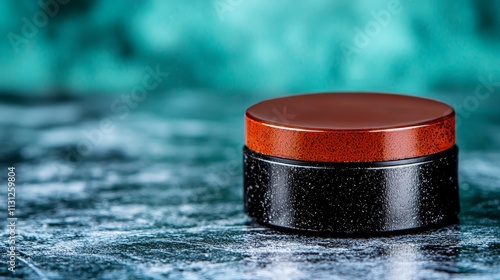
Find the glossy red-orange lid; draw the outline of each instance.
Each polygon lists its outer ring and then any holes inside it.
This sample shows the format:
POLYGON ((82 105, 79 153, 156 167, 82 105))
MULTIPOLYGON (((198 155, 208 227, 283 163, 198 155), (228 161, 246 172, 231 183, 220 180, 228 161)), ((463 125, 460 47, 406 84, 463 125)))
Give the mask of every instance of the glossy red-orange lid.
POLYGON ((248 148, 261 154, 295 160, 322 162, 372 162, 414 158, 442 152, 455 145, 455 112, 451 106, 434 100, 412 96, 380 93, 320 93, 289 96, 267 100, 251 106, 246 112, 245 121, 246 125, 245 143, 248 148))

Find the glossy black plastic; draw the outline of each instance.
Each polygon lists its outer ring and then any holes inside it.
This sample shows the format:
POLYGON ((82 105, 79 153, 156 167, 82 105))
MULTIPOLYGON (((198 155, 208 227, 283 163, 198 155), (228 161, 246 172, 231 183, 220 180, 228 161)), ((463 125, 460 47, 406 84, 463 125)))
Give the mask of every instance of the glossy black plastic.
POLYGON ((321 163, 290 160, 262 155, 244 147, 244 205, 246 213, 259 223, 285 230, 300 231, 307 233, 330 234, 372 234, 411 230, 443 226, 456 222, 459 211, 458 176, 458 148, 455 146, 450 149, 440 153, 424 157, 393 161, 366 163, 321 163))

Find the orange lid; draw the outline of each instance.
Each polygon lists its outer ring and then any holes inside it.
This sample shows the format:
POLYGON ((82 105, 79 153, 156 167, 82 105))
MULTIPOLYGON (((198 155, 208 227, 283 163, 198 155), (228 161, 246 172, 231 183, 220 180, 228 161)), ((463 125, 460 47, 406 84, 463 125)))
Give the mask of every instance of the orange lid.
POLYGON ((451 106, 437 101, 413 96, 379 93, 356 93, 325 93, 296 95, 267 100, 251 106, 246 112, 245 120, 246 126, 245 143, 248 148, 261 154, 295 160, 322 162, 371 162, 404 159, 424 156, 441 152, 451 148, 455 143, 455 112, 451 106))

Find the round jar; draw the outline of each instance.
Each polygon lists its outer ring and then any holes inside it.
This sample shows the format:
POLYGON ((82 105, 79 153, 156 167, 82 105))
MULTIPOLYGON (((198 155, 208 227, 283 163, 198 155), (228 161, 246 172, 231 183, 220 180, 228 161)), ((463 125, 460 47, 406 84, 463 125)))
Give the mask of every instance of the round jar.
POLYGON ((243 172, 244 178, 244 211, 257 222, 280 229, 322 234, 372 234, 435 227, 456 223, 459 210, 458 181, 458 149, 455 144, 455 112, 449 105, 433 100, 411 96, 380 93, 320 93, 289 96, 267 100, 253 105, 245 113, 245 139, 243 172))

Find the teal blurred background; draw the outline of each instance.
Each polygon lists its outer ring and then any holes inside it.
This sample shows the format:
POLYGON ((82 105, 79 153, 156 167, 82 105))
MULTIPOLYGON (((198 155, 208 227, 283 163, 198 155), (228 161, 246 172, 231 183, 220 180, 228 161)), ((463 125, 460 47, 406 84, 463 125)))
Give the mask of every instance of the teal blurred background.
MULTIPOLYGON (((494 0, 418 1, 403 0, 379 1, 317 1, 290 3, 286 1, 236 0, 186 1, 99 1, 42 0, 38 1, 0 1, 0 54, 0 95, 8 100, 14 97, 53 98, 83 96, 115 96, 130 95, 142 84, 153 68, 161 75, 162 81, 147 91, 147 103, 184 91, 197 92, 200 98, 184 98, 183 102, 197 102, 201 99, 223 100, 229 98, 243 100, 241 110, 254 102, 271 97, 302 92, 327 91, 385 91, 432 97, 449 103, 457 109, 459 127, 465 122, 467 129, 467 136, 464 128, 457 130, 462 148, 480 149, 494 146, 498 138, 474 124, 484 113, 493 112, 488 118, 500 122, 500 115, 496 115, 500 84, 500 2, 494 0), (483 135, 478 138, 467 137, 478 133, 483 135)), ((215 113, 228 108, 212 102, 204 105, 215 113)), ((122 112, 117 103, 112 113, 122 112)))
POLYGON ((296 92, 338 90, 370 90, 400 92, 419 94, 436 91, 472 92, 478 83, 477 75, 500 77, 500 3, 494 0, 392 1, 302 1, 291 3, 287 1, 237 0, 185 1, 180 0, 158 1, 95 1, 44 0, 40 1, 1 1, 0 6, 0 70, 0 88, 20 94, 37 95, 58 92, 70 94, 114 94, 126 91, 141 81, 145 65, 156 64, 172 75, 157 91, 183 88, 207 90, 211 92, 233 94, 264 93, 276 95, 296 92))

